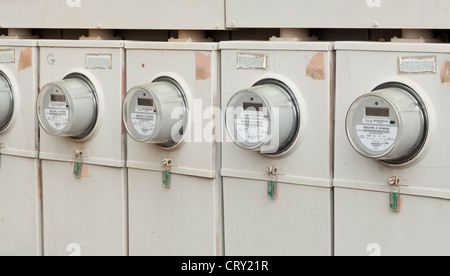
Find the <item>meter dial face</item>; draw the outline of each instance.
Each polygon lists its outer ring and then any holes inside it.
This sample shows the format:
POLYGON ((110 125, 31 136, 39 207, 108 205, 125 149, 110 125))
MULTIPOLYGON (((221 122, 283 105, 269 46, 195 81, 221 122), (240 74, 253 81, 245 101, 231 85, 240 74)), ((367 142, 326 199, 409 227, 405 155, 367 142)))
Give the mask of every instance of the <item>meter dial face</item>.
POLYGON ((129 125, 132 129, 133 134, 136 138, 136 140, 141 140, 143 141, 152 136, 156 130, 157 120, 158 120, 156 103, 152 94, 144 88, 139 87, 132 91, 129 98, 130 102, 128 109, 130 113, 128 117, 129 121, 129 125))
POLYGON ((353 109, 356 117, 361 119, 357 120, 353 126, 357 138, 355 140, 359 148, 373 156, 382 155, 390 151, 394 147, 398 137, 399 119, 397 116, 396 110, 383 98, 376 96, 369 95, 359 100, 355 109, 353 109))
POLYGON ((9 80, 4 73, 0 72, 0 132, 5 130, 10 124, 13 116, 14 106, 14 96, 12 86, 9 80))
POLYGON ((251 149, 260 146, 269 138, 270 133, 270 119, 268 106, 262 98, 253 92, 247 91, 249 92, 242 92, 235 100, 234 104, 235 110, 234 119, 235 137, 236 141, 244 147, 251 149))

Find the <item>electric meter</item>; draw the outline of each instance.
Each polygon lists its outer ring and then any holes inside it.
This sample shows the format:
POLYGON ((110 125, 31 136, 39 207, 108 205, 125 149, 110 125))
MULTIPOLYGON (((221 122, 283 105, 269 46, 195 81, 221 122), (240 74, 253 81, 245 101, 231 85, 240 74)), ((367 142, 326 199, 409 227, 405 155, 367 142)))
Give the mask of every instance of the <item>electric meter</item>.
POLYGON ((70 137, 74 139, 84 139, 91 133, 95 126, 98 114, 98 99, 93 85, 85 76, 78 74, 73 74, 60 81, 54 82, 46 85, 42 88, 37 100, 37 111, 40 124, 47 133, 54 136, 70 137))
POLYGON ((14 105, 14 97, 11 84, 6 76, 0 70, 0 131, 5 130, 9 125, 11 121, 13 115, 14 105))
POLYGON ((416 157, 423 147, 425 142, 428 130, 428 119, 425 107, 420 98, 415 91, 408 86, 396 83, 389 83, 379 87, 372 92, 364 95, 360 97, 353 103, 348 112, 346 121, 347 135, 349 140, 354 149, 360 154, 368 158, 382 161, 393 164, 401 164, 409 161, 416 157))
POLYGON ((123 118, 128 134, 137 142, 157 144, 162 147, 169 148, 173 147, 181 141, 187 126, 187 119, 188 115, 186 95, 180 85, 173 79, 166 77, 161 77, 149 84, 138 86, 131 89, 126 95, 123 106, 123 118))
POLYGON ((288 86, 277 80, 271 79, 267 79, 259 82, 251 88, 242 90, 238 92, 233 96, 228 104, 226 116, 226 121, 227 129, 235 144, 243 149, 248 150, 259 151, 264 154, 277 155, 284 153, 294 144, 300 128, 300 116, 298 104, 293 93, 288 86))

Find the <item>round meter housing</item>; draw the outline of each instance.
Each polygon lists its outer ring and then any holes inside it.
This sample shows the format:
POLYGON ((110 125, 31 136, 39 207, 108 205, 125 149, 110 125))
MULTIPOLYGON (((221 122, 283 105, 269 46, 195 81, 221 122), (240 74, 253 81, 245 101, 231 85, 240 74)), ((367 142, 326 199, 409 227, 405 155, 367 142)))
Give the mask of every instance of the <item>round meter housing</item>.
POLYGON ((274 79, 266 79, 257 83, 251 88, 242 90, 236 93, 231 99, 228 104, 226 116, 226 123, 227 129, 235 144, 241 148, 247 150, 259 151, 268 155, 279 155, 284 153, 289 150, 296 140, 300 127, 300 111, 295 96, 288 86, 282 82, 274 79))
POLYGON ((351 106, 348 112, 346 122, 346 127, 348 139, 355 150, 364 157, 381 161, 392 164, 403 164, 413 159, 419 154, 425 143, 428 131, 428 117, 424 104, 416 92, 408 86, 398 83, 387 83, 377 88, 372 92, 359 97, 351 106))
POLYGON ((14 106, 14 96, 12 86, 8 78, 4 73, 0 71, 0 131, 4 131, 10 124, 13 116, 14 106))
POLYGON ((149 84, 137 86, 131 89, 126 96, 123 105, 123 120, 128 133, 135 141, 143 143, 152 143, 164 148, 172 148, 181 142, 187 126, 188 112, 188 106, 186 96, 182 88, 174 79, 167 77, 160 77, 149 84))
POLYGON ((98 98, 93 84, 84 76, 80 74, 71 74, 61 81, 54 82, 46 85, 42 88, 37 101, 37 107, 38 117, 41 127, 49 134, 53 136, 70 137, 77 140, 85 139, 93 130, 96 124, 98 115, 98 98))

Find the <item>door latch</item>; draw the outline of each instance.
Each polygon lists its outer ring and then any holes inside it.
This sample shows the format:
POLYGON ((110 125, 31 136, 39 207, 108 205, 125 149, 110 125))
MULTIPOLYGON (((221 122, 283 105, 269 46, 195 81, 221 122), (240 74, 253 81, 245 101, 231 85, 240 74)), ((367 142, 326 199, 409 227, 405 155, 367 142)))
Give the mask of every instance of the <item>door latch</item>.
POLYGON ((391 211, 399 213, 401 209, 401 200, 400 187, 403 186, 409 186, 409 181, 406 179, 401 177, 395 176, 390 178, 388 182, 390 186, 389 201, 391 211))
POLYGON ((162 180, 164 187, 168 189, 170 188, 171 172, 171 168, 173 165, 173 161, 170 159, 165 159, 161 162, 163 163, 162 180))
POLYGON ((279 170, 277 167, 273 166, 269 166, 267 169, 267 172, 269 176, 268 187, 268 194, 269 198, 273 199, 277 199, 278 197, 278 178, 279 170))
POLYGON ((83 150, 75 150, 75 158, 76 160, 74 166, 74 174, 77 178, 81 178, 82 177, 83 159, 84 157, 88 157, 89 155, 89 151, 83 150))

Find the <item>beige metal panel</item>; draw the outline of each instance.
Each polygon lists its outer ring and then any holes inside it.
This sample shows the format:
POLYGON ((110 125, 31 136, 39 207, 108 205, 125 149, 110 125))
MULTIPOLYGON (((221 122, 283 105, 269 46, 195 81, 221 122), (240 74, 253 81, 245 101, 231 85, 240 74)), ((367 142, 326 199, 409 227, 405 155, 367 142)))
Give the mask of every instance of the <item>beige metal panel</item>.
POLYGON ((450 28, 450 1, 446 0, 345 0, 338 1, 334 0, 268 0, 264 1, 256 0, 226 0, 226 26, 233 28, 348 28, 393 28, 446 29, 450 28))
POLYGON ((42 129, 40 133, 40 159, 66 161, 71 162, 76 160, 75 151, 82 150, 87 154, 83 159, 83 163, 120 167, 125 165, 125 135, 122 122, 122 101, 125 90, 124 84, 125 80, 125 52, 123 48, 123 42, 111 41, 40 41, 40 84, 41 88, 50 83, 59 81, 71 73, 77 73, 85 75, 94 85, 97 93, 99 112, 96 126, 88 140, 76 141, 67 137, 51 136, 42 129), (97 64, 90 64, 87 58, 97 56, 108 64, 99 64, 103 67, 96 68, 97 64))
POLYGON ((35 104, 38 91, 38 53, 37 42, 32 40, 22 40, 0 39, 0 72, 8 81, 12 89, 14 109, 10 123, 0 135, 0 255, 42 255, 41 218, 41 205, 39 175, 39 159, 33 159, 38 157, 38 127, 35 104))
POLYGON ((9 256, 16 255, 42 255, 41 217, 41 205, 39 177, 39 161, 35 159, 3 155, 2 154, 0 168, 0 255, 5 255, 9 256))
POLYGON ((127 255, 127 226, 127 202, 126 169, 86 165, 83 169, 83 177, 79 179, 73 175, 74 163, 48 161, 42 160, 43 193, 44 255, 60 255, 64 256, 74 254, 83 256, 98 255, 127 255))
POLYGON ((14 100, 14 110, 11 124, 4 131, 0 133, 0 154, 4 154, 34 158, 38 158, 38 124, 36 116, 36 99, 38 91, 38 65, 39 54, 36 41, 28 40, 23 41, 19 40, 0 39, 0 53, 4 59, 0 63, 0 70, 8 79, 12 87, 14 100), (10 53, 12 62, 7 61, 10 53))
POLYGON ((221 231, 222 219, 220 209, 221 203, 217 194, 221 193, 220 180, 172 174, 170 189, 165 188, 161 181, 161 172, 132 169, 128 169, 129 181, 129 209, 130 255, 198 255, 202 256, 209 255, 221 255, 222 245, 221 231))
POLYGON ((133 0, 129 1, 113 0, 98 0, 94 1, 84 0, 42 0, 38 1, 30 0, 0 0, 0 24, 5 28, 53 28, 92 29, 100 27, 106 29, 224 29, 225 15, 224 0, 133 0))
MULTIPOLYGON (((259 151, 245 150, 234 143, 229 130, 233 128, 236 121, 228 112, 225 118, 227 130, 223 130, 222 155, 222 169, 224 196, 224 206, 225 250, 227 255, 332 255, 332 195, 331 191, 332 179, 334 73, 334 56, 332 43, 316 42, 301 42, 297 43, 233 41, 221 43, 222 110, 225 110, 233 96, 240 91, 246 91, 261 80, 276 79, 286 84, 295 96, 299 106, 300 118, 300 129, 293 146, 284 155, 274 156, 264 155, 259 151), (276 177, 268 174, 268 169, 276 167, 278 171, 276 177), (279 189, 269 190, 269 182, 273 185, 276 178, 279 189)), ((280 118, 279 130, 293 127, 282 123, 292 118, 280 118)), ((247 129, 252 128, 249 120, 247 129)), ((277 122, 272 123, 276 129, 277 122)), ((241 107, 241 103, 235 106, 241 107)))
MULTIPOLYGON (((408 183, 401 187, 401 194, 407 194, 450 199, 450 192, 448 178, 450 174, 450 160, 441 153, 449 151, 449 144, 446 137, 450 136, 450 129, 446 122, 450 115, 450 110, 448 109, 450 82, 449 72, 450 64, 450 46, 443 44, 410 44, 388 43, 336 43, 337 53, 336 116, 335 143, 335 186, 385 192, 390 190, 388 179, 394 176, 402 177, 408 183), (402 166, 390 166, 381 162, 363 157, 353 149, 347 138, 345 122, 348 109, 357 98, 372 91, 378 86, 387 82, 398 82, 409 86, 417 92, 425 103, 429 118, 429 134, 426 145, 419 156, 414 161, 402 166), (426 71, 413 73, 400 72, 400 58, 412 60, 411 65, 414 70, 423 70, 421 60, 435 60, 431 64, 433 68, 425 67, 426 71)), ((388 197, 385 204, 388 206, 388 197)))
POLYGON ((171 42, 141 43, 127 42, 127 90, 139 85, 149 84, 158 77, 165 76, 177 81, 182 88, 188 101, 190 122, 181 145, 173 149, 162 149, 154 144, 136 142, 128 135, 127 140, 127 164, 129 175, 129 191, 130 255, 222 255, 223 251, 221 179, 218 175, 220 157, 218 144, 214 139, 220 136, 220 124, 215 121, 220 119, 220 112, 214 109, 220 102, 219 61, 220 55, 217 43, 183 43, 171 42), (170 167, 170 189, 163 185, 162 170, 168 169, 163 164, 163 160, 172 160, 174 165, 170 167))
POLYGON ((335 42, 335 49, 338 51, 363 51, 370 56, 370 52, 404 52, 427 53, 450 53, 450 48, 448 45, 440 43, 398 43, 394 42, 386 43, 362 42, 335 42))
POLYGON ((423 197, 407 196, 402 196, 402 214, 392 213, 386 203, 389 197, 388 193, 349 189, 335 188, 336 223, 335 232, 335 254, 339 256, 345 255, 354 256, 364 256, 375 255, 388 256, 392 255, 405 256, 429 256, 441 255, 448 256, 450 252, 450 240, 448 236, 450 229, 450 222, 448 218, 450 214, 450 202, 446 200, 441 200, 423 197))
MULTIPOLYGON (((160 42, 158 43, 127 43, 127 91, 136 86, 150 83, 158 77, 170 77, 179 83, 184 91, 188 101, 190 124, 183 139, 182 145, 170 150, 164 150, 153 144, 138 143, 128 136, 128 146, 127 167, 160 171, 164 169, 162 161, 169 158, 175 163, 170 172, 212 178, 216 177, 216 153, 217 149, 215 141, 220 128, 213 118, 213 113, 219 112, 213 109, 219 100, 219 55, 217 43, 176 43, 160 42)), ((219 119, 219 113, 215 119, 219 119)))
POLYGON ((226 255, 231 256, 241 255, 245 256, 304 255, 332 255, 332 193, 330 188, 319 188, 279 183, 279 199, 270 199, 267 195, 267 182, 224 177, 225 250, 226 255))
POLYGON ((448 126, 450 94, 450 46, 442 44, 351 43, 336 43, 337 53, 336 118, 335 141, 335 202, 336 254, 341 255, 448 255, 450 243, 448 235, 450 227, 448 222, 450 191, 449 179, 450 173, 450 161, 444 153, 449 152, 450 127, 448 126), (418 94, 423 101, 428 114, 429 128, 427 141, 418 156, 405 164, 391 165, 364 157, 354 150, 347 137, 346 126, 346 118, 349 108, 357 98, 370 92, 380 85, 389 82, 396 82, 409 86, 418 94), (394 177, 399 180, 397 187, 388 181, 394 177))
POLYGON ((288 85, 294 92, 300 107, 300 132, 297 140, 289 152, 282 156, 274 157, 263 155, 258 152, 243 150, 234 143, 228 131, 223 130, 222 157, 222 175, 225 176, 251 179, 268 180, 267 168, 274 165, 283 171, 278 177, 279 182, 326 187, 332 186, 332 157, 333 133, 332 129, 334 88, 333 84, 334 76, 334 55, 331 51, 333 44, 321 42, 282 43, 274 42, 221 42, 222 70, 222 110, 225 111, 228 104, 233 95, 239 91, 250 88, 259 81, 265 79, 277 79, 288 85), (239 68, 238 56, 247 56, 266 57, 267 68, 245 69, 239 68))

